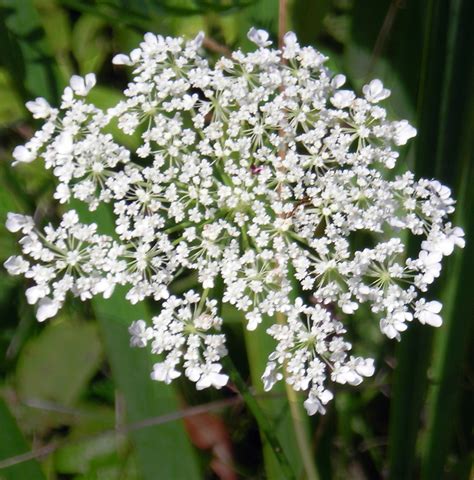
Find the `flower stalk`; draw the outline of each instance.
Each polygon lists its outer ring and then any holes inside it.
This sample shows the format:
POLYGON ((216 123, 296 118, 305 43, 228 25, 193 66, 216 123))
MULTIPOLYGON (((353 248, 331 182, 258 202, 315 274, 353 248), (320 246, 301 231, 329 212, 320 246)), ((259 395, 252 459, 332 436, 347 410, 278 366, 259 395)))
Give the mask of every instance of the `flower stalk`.
POLYGON ((281 469, 285 479, 292 480, 296 480, 296 476, 281 445, 275 432, 275 428, 269 421, 267 417, 259 405, 256 399, 249 389, 233 362, 229 355, 223 361, 226 371, 229 372, 230 379, 242 397, 247 407, 254 417, 257 422, 260 431, 263 436, 263 440, 269 444, 281 469))

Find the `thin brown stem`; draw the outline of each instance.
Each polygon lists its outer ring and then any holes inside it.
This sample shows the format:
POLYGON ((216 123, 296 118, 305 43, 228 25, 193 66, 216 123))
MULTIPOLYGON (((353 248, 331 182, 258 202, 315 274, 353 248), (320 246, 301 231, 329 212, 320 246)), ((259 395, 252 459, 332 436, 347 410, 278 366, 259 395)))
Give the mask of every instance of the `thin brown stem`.
POLYGON ((280 50, 283 48, 284 42, 284 36, 287 31, 287 0, 279 0, 279 4, 278 27, 278 46, 280 50))
POLYGON ((388 39, 390 33, 391 33, 395 19, 399 11, 402 7, 404 3, 402 0, 392 0, 392 1, 388 9, 383 23, 376 40, 366 77, 366 81, 370 78, 376 65, 382 54, 388 39))
POLYGON ((208 50, 222 55, 228 57, 230 57, 232 53, 230 49, 211 38, 207 37, 205 37, 203 41, 202 46, 208 50))

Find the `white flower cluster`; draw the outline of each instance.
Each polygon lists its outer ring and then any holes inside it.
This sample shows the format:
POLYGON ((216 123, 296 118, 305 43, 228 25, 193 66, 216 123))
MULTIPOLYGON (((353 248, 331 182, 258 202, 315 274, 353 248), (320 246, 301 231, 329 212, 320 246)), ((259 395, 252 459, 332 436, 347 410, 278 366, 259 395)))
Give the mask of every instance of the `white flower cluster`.
POLYGON ((68 291, 84 300, 99 293, 109 296, 116 285, 128 285, 127 300, 134 303, 150 297, 163 304, 151 327, 141 320, 131 324, 132 344, 143 347, 148 344, 163 360, 155 365, 152 378, 168 382, 183 373, 201 388, 223 386, 227 380, 219 362, 225 351, 216 301, 231 304, 244 313, 249 331, 258 328, 264 316, 284 318, 266 331, 277 343, 262 377, 267 390, 279 379, 309 393, 305 404, 309 414, 321 411, 332 396, 325 380, 355 385, 374 372, 373 360, 352 356, 341 319, 368 303, 384 334, 397 340, 413 319, 439 327, 441 303, 420 297, 440 273, 442 257, 464 245, 463 231, 447 221, 455 206, 449 189, 435 180, 416 180, 411 172, 396 176, 391 172, 398 158, 397 149, 417 133, 407 121, 390 121, 379 103, 391 94, 377 79, 364 86, 361 99, 344 86, 345 76, 333 74, 323 65, 327 58, 311 47, 301 47, 293 33, 286 34, 282 50, 272 49, 267 32, 252 29, 248 36, 259 48, 249 53, 237 51, 211 65, 201 53, 202 34, 191 41, 146 34, 143 43, 128 55, 116 55, 114 64, 131 66, 134 75, 119 103, 105 112, 85 100, 95 81, 93 74, 72 78, 57 110, 40 98, 26 104, 33 116, 46 122, 27 144, 14 149, 15 163, 30 162, 40 157, 59 180, 54 197, 64 205, 72 199, 86 203, 92 211, 101 203, 110 203, 115 215, 115 235, 99 235, 100 226, 81 224, 75 210, 66 211, 57 230, 48 225, 42 233, 30 217, 10 213, 7 226, 12 232, 21 231, 22 255, 9 258, 5 265, 11 274, 21 274, 35 282, 27 291, 28 302, 38 304, 37 315, 40 322, 56 314, 68 291), (169 283, 190 271, 196 271, 202 292, 190 292, 181 299, 170 295, 169 283), (142 137, 139 149, 127 149, 114 140, 113 128, 142 137), (418 238, 419 253, 411 258, 406 258, 406 231, 418 238), (295 300, 295 280, 314 302, 306 305, 301 297, 295 300), (222 297, 210 300, 217 281, 224 286, 222 297))
POLYGON ((185 374, 190 380, 196 382, 196 389, 202 389, 212 386, 219 388, 228 383, 228 376, 221 373, 220 359, 227 353, 225 346, 225 339, 223 334, 209 332, 221 330, 222 319, 217 316, 217 300, 205 298, 191 290, 185 294, 183 300, 171 295, 164 303, 159 315, 153 318, 153 327, 147 327, 145 321, 141 320, 133 322, 130 328, 132 346, 145 347, 150 340, 152 353, 161 354, 165 353, 165 361, 155 364, 152 378, 167 383, 180 376, 181 372, 177 368, 183 359, 185 374))

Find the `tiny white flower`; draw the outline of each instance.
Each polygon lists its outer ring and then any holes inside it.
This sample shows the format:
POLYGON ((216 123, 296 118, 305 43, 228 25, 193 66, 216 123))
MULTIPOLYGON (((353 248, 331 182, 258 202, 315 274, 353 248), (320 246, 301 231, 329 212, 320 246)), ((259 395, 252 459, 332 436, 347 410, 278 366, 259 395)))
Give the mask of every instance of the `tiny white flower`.
POLYGON ((441 264, 442 254, 439 250, 439 246, 436 246, 436 250, 432 251, 421 250, 419 255, 419 259, 422 263, 424 267, 424 272, 423 279, 427 284, 431 284, 434 280, 434 279, 439 277, 441 269, 441 264))
POLYGON ((387 98, 390 94, 390 90, 384 88, 382 82, 378 79, 374 79, 368 84, 363 86, 362 90, 367 100, 372 103, 377 103, 387 98))
POLYGON ((442 308, 442 304, 437 301, 423 302, 425 301, 419 301, 416 306, 415 317, 423 324, 428 324, 434 327, 440 327, 442 324, 442 319, 439 314, 442 308))
POLYGON ((71 193, 70 189, 67 184, 62 183, 58 185, 54 194, 54 198, 58 200, 61 204, 67 203, 71 197, 71 193))
POLYGON ((358 308, 359 304, 355 302, 348 300, 350 301, 345 301, 342 306, 342 311, 346 314, 351 314, 355 312, 358 308))
POLYGON ((249 31, 247 35, 248 39, 254 43, 258 46, 262 48, 266 47, 272 44, 273 43, 269 40, 269 35, 267 31, 260 29, 256 29, 252 27, 249 31))
POLYGON ((32 113, 35 119, 40 119, 49 117, 52 113, 52 109, 47 100, 41 97, 37 97, 34 101, 28 101, 26 104, 27 109, 32 113))
POLYGON ((417 130, 409 124, 407 120, 403 120, 395 123, 395 127, 394 136, 394 140, 395 144, 401 146, 406 144, 408 140, 416 136, 417 130))
POLYGON ((286 47, 294 47, 298 42, 297 43, 297 38, 295 33, 291 31, 289 31, 285 33, 283 40, 286 47))
POLYGON ((94 294, 101 293, 104 299, 107 299, 111 297, 115 289, 115 283, 109 278, 101 278, 94 286, 94 294))
POLYGON ((362 381, 362 376, 357 373, 354 369, 347 365, 339 365, 341 366, 336 366, 331 375, 332 380, 338 383, 343 384, 347 383, 354 386, 359 385, 362 381))
POLYGON ((60 306, 57 302, 47 297, 46 297, 39 300, 38 307, 36 313, 37 320, 40 322, 46 321, 44 320, 54 317, 58 311, 60 306))
POLYGON ((336 89, 337 89, 344 85, 346 81, 346 76, 342 74, 336 74, 331 81, 331 86, 336 89))
POLYGON ((199 380, 196 384, 196 389, 201 390, 212 386, 215 388, 219 389, 226 385, 229 379, 228 375, 220 373, 222 366, 217 364, 211 364, 209 365, 204 365, 203 370, 201 376, 199 380))
POLYGON ((50 290, 47 285, 36 285, 27 289, 25 293, 29 304, 36 304, 37 302, 48 294, 50 290))
POLYGON ((456 245, 460 248, 464 248, 465 245, 464 232, 461 228, 455 227, 452 231, 447 234, 440 234, 431 240, 429 240, 422 242, 422 248, 423 248, 430 252, 435 253, 441 254, 445 256, 448 256, 452 254, 456 245))
POLYGON ((73 148, 73 139, 72 135, 68 132, 65 132, 59 136, 56 143, 56 149, 59 154, 65 154, 63 155, 69 154, 72 152, 73 148))
POLYGON ((202 31, 200 31, 193 40, 192 40, 188 43, 193 46, 192 47, 196 49, 200 48, 205 38, 205 33, 202 31))
POLYGON ((166 384, 170 384, 174 379, 178 378, 181 374, 178 370, 176 370, 172 364, 168 364, 165 362, 161 362, 163 363, 158 363, 154 364, 153 371, 151 374, 151 378, 154 380, 162 381, 166 383, 166 384))
POLYGON ((114 56, 112 60, 112 63, 116 65, 125 65, 130 66, 134 64, 128 55, 122 54, 118 54, 114 56))
POLYGON ((33 219, 29 216, 25 216, 25 215, 8 212, 7 216, 6 227, 10 232, 17 232, 21 230, 24 234, 34 228, 34 224, 33 219))
POLYGON ((375 371, 374 360, 370 358, 365 359, 359 358, 355 360, 355 368, 358 374, 359 374, 365 377, 372 377, 375 371))
POLYGON ((142 348, 146 346, 148 342, 153 336, 152 329, 148 328, 145 321, 141 320, 133 321, 128 330, 131 335, 130 344, 134 347, 138 347, 142 348))
POLYGON ((16 275, 23 274, 27 272, 29 267, 29 263, 23 257, 19 256, 11 256, 4 262, 4 266, 10 275, 16 275))
POLYGON ((262 321, 262 317, 260 313, 257 311, 253 311, 246 314, 246 318, 248 322, 247 325, 247 329, 250 331, 254 331, 262 321))
POLYGON ((283 379, 283 375, 280 371, 279 373, 277 365, 275 362, 268 362, 265 370, 262 376, 262 380, 264 387, 264 391, 270 391, 275 383, 283 379))
POLYGON ((30 150, 24 146, 17 146, 13 151, 12 155, 15 160, 14 165, 18 163, 30 163, 36 159, 36 153, 30 150))
POLYGON ((349 107, 356 97, 353 91, 347 90, 339 90, 332 96, 330 100, 333 105, 337 108, 341 109, 349 107))
POLYGON ((323 390, 317 394, 310 393, 309 397, 304 401, 304 406, 309 416, 315 415, 318 412, 322 414, 326 413, 325 405, 333 399, 333 394, 328 390, 323 390))
POLYGON ((94 73, 90 73, 82 77, 77 75, 73 75, 70 80, 70 86, 76 95, 82 96, 86 96, 96 83, 96 77, 94 73))
POLYGON ((289 31, 285 34, 283 39, 284 47, 282 56, 286 59, 294 58, 297 54, 299 50, 299 45, 296 36, 294 32, 289 31))

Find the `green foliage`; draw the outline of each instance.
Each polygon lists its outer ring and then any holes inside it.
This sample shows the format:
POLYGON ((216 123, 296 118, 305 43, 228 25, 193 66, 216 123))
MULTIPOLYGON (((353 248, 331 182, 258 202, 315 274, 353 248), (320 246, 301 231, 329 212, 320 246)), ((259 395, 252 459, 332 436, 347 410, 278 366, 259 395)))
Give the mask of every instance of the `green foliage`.
MULTIPOLYGON (((5 402, 0 397, 0 459, 12 457, 26 452, 28 447, 18 427, 5 402)), ((0 470, 0 480, 15 480, 23 478, 34 480, 45 480, 45 477, 36 461, 29 461, 0 470)))
POLYGON ((73 404, 98 368, 100 364, 102 351, 96 325, 83 323, 78 324, 59 318, 58 321, 47 326, 38 337, 31 340, 23 349, 18 361, 16 373, 17 391, 21 398, 42 399, 67 406, 73 404), (48 373, 54 369, 54 376, 48 373))
MULTIPOLYGON (((466 389, 473 372, 466 361, 472 344, 472 278, 474 253, 469 238, 474 233, 473 188, 474 67, 465 48, 474 45, 472 23, 474 4, 469 0, 416 0, 408 2, 372 0, 293 0, 288 7, 288 24, 304 43, 311 43, 331 57, 331 68, 343 70, 356 90, 372 77, 380 77, 393 93, 387 110, 414 122, 419 132, 415 148, 403 153, 403 159, 419 176, 436 177, 452 187, 458 201, 456 222, 465 228, 468 239, 467 248, 452 258, 436 293, 443 301, 444 326, 431 335, 427 328, 412 326, 396 348, 382 340, 368 311, 361 310, 350 329, 365 339, 357 348, 377 353, 378 376, 358 391, 339 389, 326 416, 296 423, 283 388, 267 398, 259 381, 272 340, 264 334, 248 336, 237 326, 240 321, 231 310, 223 310, 226 323, 233 333, 230 349, 239 372, 249 371, 251 389, 281 443, 293 470, 299 474, 305 469, 301 450, 296 443, 296 431, 304 435, 321 480, 343 478, 442 479, 469 479, 473 457, 468 445, 472 427, 472 390, 466 389)), ((97 299, 89 305, 70 303, 64 315, 45 326, 36 324, 23 294, 25 286, 0 271, 0 438, 0 480, 58 480, 62 474, 75 480, 102 479, 210 478, 213 461, 222 444, 197 454, 195 435, 187 433, 181 420, 146 426, 148 421, 194 404, 200 404, 232 393, 199 393, 150 381, 153 358, 143 350, 129 348, 128 326, 133 319, 149 318, 151 305, 142 303, 132 307, 119 291, 109 300, 97 299), (6 461, 31 450, 31 445, 54 445, 48 456, 11 465, 6 461), (146 425, 119 433, 113 429, 142 421, 146 425)), ((51 202, 52 180, 37 164, 10 169, 11 149, 31 135, 34 124, 22 103, 41 95, 56 104, 69 75, 94 71, 107 87, 96 87, 89 98, 101 108, 115 104, 128 78, 109 63, 114 53, 131 51, 147 30, 168 35, 193 35, 201 29, 230 49, 250 47, 245 35, 250 25, 268 29, 277 38, 278 8, 275 0, 20 0, 0 0, 0 261, 17 252, 14 241, 3 226, 8 210, 55 218, 51 202)), ((221 417, 235 429, 229 435, 235 443, 231 468, 245 473, 245 478, 285 479, 277 460, 254 421, 249 421, 238 405, 221 417)), ((184 277, 173 286, 182 292, 195 285, 195 277, 184 277)), ((132 149, 139 140, 114 129, 113 134, 132 149)), ((109 211, 103 209, 93 214, 110 221, 109 211)))
POLYGON ((39 13, 35 7, 32 0, 26 0, 19 2, 12 0, 3 0, 0 4, 0 32, 1 58, 4 65, 9 71, 16 83, 15 87, 19 89, 24 98, 40 94, 49 100, 57 100, 57 88, 60 81, 57 67, 48 49, 44 31, 41 25, 39 13))

